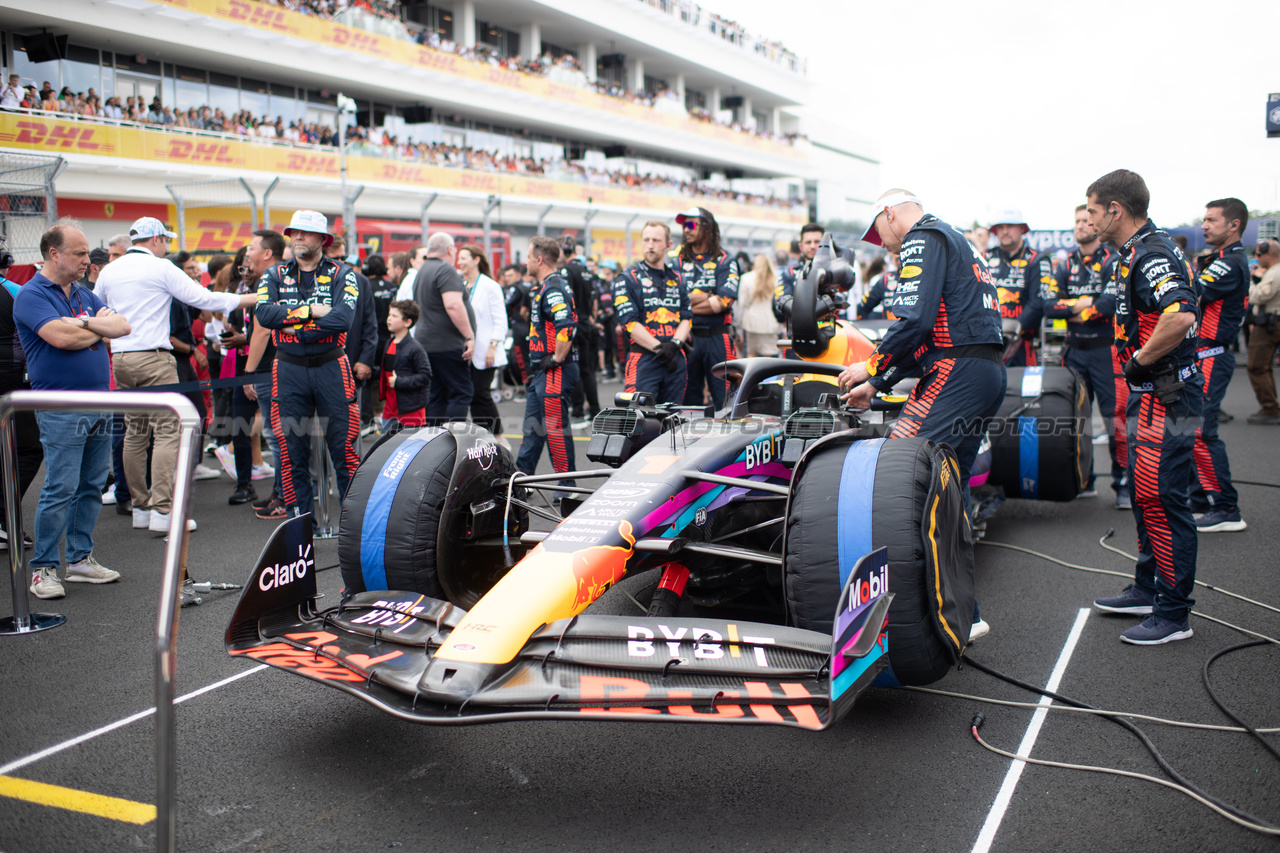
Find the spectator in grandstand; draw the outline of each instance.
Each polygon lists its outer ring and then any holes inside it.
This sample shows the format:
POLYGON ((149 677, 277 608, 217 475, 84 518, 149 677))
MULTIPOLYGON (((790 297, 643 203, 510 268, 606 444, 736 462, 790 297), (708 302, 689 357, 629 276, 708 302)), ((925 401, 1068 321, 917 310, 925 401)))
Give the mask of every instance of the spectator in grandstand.
MULTIPOLYGON (((364 425, 363 411, 366 405, 363 401, 372 395, 373 390, 369 383, 373 376, 373 366, 377 363, 378 343, 377 312, 374 300, 373 286, 370 281, 357 267, 353 266, 359 292, 351 327, 346 336, 344 347, 351 365, 361 412, 361 424, 364 425)), ((333 241, 325 250, 325 257, 342 262, 346 256, 346 239, 339 234, 333 234, 333 241)), ((371 401, 366 407, 372 409, 371 401)))
POLYGON ((381 429, 384 433, 397 431, 403 427, 420 427, 426 425, 426 407, 432 375, 429 359, 419 343, 410 333, 420 314, 418 305, 410 300, 392 301, 388 311, 387 329, 391 337, 380 358, 379 397, 384 401, 381 429))
POLYGON ((769 356, 775 358, 778 354, 777 340, 784 330, 773 310, 777 276, 773 263, 767 254, 761 253, 756 256, 751 268, 740 280, 739 291, 740 297, 734 311, 735 323, 743 343, 743 348, 747 357, 769 356))
MULTIPOLYGON (((13 310, 21 285, 11 281, 5 276, 13 262, 13 258, 4 246, 0 243, 0 396, 15 390, 29 389, 26 359, 14 320, 13 310)), ((11 428, 15 443, 17 471, 20 498, 24 496, 43 461, 43 451, 35 412, 19 410, 12 414, 11 428)), ((5 502, 9 489, 4 487, 0 492, 0 551, 9 546, 9 539, 6 530, 5 502)), ((32 543, 30 537, 23 533, 13 537, 15 546, 32 543)))
POLYGON ((20 82, 20 77, 17 73, 9 75, 8 82, 0 91, 0 109, 15 110, 19 108, 25 95, 25 91, 20 82))
POLYGON ((1195 522, 1199 532, 1232 532, 1246 529, 1238 508, 1238 494, 1232 483, 1226 446, 1217 433, 1221 404, 1235 369, 1233 346, 1237 341, 1247 308, 1250 285, 1248 254, 1240 240, 1248 220, 1248 209, 1240 199, 1229 197, 1207 203, 1202 229, 1206 242, 1216 250, 1212 259, 1198 276, 1200 319, 1197 327, 1198 341, 1196 354, 1204 397, 1202 411, 1203 422, 1196 434, 1189 500, 1192 511, 1202 515, 1195 522))
POLYGON ((678 269, 667 262, 671 241, 669 226, 664 222, 653 220, 643 226, 641 236, 643 259, 613 280, 614 303, 620 325, 627 333, 629 342, 624 369, 624 392, 641 391, 652 393, 658 403, 683 402, 687 369, 684 347, 691 335, 692 319, 688 289, 678 269))
POLYGON ((1258 425, 1280 425, 1280 405, 1277 400, 1273 369, 1277 348, 1280 344, 1280 244, 1273 238, 1258 242, 1254 252, 1259 267, 1263 272, 1260 280, 1252 284, 1249 296, 1251 329, 1248 344, 1248 376, 1261 410, 1248 417, 1248 423, 1258 425))
POLYGON ((541 456, 544 443, 548 444, 554 472, 562 473, 574 470, 575 458, 569 415, 569 402, 577 380, 578 368, 573 348, 573 338, 577 321, 568 284, 558 270, 561 251, 555 240, 548 237, 533 237, 528 247, 526 269, 535 282, 530 291, 529 349, 531 374, 526 387, 526 405, 522 427, 523 438, 517 457, 517 467, 522 473, 533 474, 541 456))
POLYGON ((269 266, 259 283, 254 321, 271 330, 277 347, 272 386, 272 423, 279 453, 283 503, 291 517, 313 510, 313 495, 309 461, 311 457, 311 437, 303 426, 310 418, 320 418, 328 451, 336 472, 339 497, 342 501, 359 460, 354 444, 359 432, 359 415, 350 363, 344 356, 343 340, 352 323, 359 294, 354 270, 322 254, 332 240, 326 218, 316 211, 295 211, 285 235, 290 237, 294 260, 269 266))
POLYGON ((714 365, 737 357, 732 331, 732 307, 737 298, 739 282, 735 264, 721 246, 719 226, 714 217, 706 208, 696 207, 679 214, 676 218, 683 230, 683 241, 677 253, 677 262, 689 291, 690 304, 693 315, 693 352, 688 361, 688 374, 683 403, 702 406, 707 392, 716 410, 723 408, 729 388, 729 379, 715 380, 710 371, 714 365))
POLYGON ((415 337, 427 353, 432 367, 432 380, 428 405, 428 425, 439 426, 449 421, 465 421, 474 396, 474 387, 469 363, 475 349, 475 318, 461 277, 455 268, 456 250, 452 236, 444 232, 430 234, 426 247, 426 256, 417 272, 413 289, 422 315, 415 329, 415 337))
MULTIPOLYGON (((107 266, 99 276, 97 295, 117 312, 131 317, 132 330, 112 344, 112 364, 118 389, 174 384, 178 381, 177 365, 171 341, 170 308, 175 298, 197 308, 224 312, 253 303, 253 297, 211 292, 193 283, 190 278, 162 257, 170 241, 177 236, 156 219, 146 216, 134 222, 129 232, 133 245, 123 257, 107 266)), ((180 425, 174 415, 155 413, 128 413, 122 454, 133 507, 133 528, 162 533, 169 531, 180 425), (154 436, 150 467, 151 489, 147 488, 147 450, 154 436)), ((188 530, 196 530, 195 520, 187 519, 188 530)))
MULTIPOLYGON (((87 239, 75 220, 61 219, 41 235, 40 248, 44 263, 40 271, 14 297, 13 316, 33 390, 108 391, 110 367, 105 339, 118 339, 131 334, 130 322, 104 303, 99 295, 75 284, 88 264, 89 248, 87 239)), ((101 507, 101 493, 105 485, 110 455, 109 415, 97 412, 43 411, 36 412, 47 473, 35 514, 35 549, 29 564, 32 571, 30 591, 40 599, 59 598, 66 594, 58 575, 59 545, 65 534, 66 580, 70 582, 108 583, 119 578, 119 573, 102 566, 93 556, 93 532, 101 507)), ((18 547, 20 532, 13 531, 14 547, 18 547)))
POLYGON ((1047 291, 1054 283, 1049 256, 1034 249, 1023 238, 1030 230, 1020 211, 1009 209, 1001 213, 990 228, 997 238, 997 245, 986 252, 986 262, 995 283, 1006 335, 1014 339, 1005 363, 1009 366, 1035 366, 1038 362, 1036 346, 1043 313, 1042 290, 1047 291))
POLYGON ((501 438, 502 424, 496 404, 491 395, 491 388, 496 371, 506 365, 505 339, 507 332, 507 315, 501 286, 491 277, 489 264, 482 247, 474 244, 466 244, 457 250, 457 265, 467 289, 469 302, 474 312, 476 345, 471 358, 473 397, 470 408, 472 422, 501 438))

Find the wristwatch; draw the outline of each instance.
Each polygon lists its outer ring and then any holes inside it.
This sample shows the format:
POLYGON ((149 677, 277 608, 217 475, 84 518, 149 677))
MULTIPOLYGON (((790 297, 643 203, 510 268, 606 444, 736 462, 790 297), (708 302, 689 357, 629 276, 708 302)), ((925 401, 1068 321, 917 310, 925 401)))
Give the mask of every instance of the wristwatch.
POLYGON ((82 328, 87 330, 89 326, 89 321, 88 317, 81 317, 82 328))

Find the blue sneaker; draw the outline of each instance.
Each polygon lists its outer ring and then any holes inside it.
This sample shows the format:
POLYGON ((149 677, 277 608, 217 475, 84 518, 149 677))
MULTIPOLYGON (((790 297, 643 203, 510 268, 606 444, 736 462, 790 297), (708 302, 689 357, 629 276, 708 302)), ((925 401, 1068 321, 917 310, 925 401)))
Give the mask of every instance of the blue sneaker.
POLYGON ((1194 635, 1189 623, 1189 615, 1179 622, 1152 614, 1142 623, 1127 630, 1119 636, 1123 642, 1140 645, 1151 645, 1162 644, 1189 638, 1194 635))
POLYGON ((1201 533, 1226 532, 1236 532, 1246 530, 1247 524, 1243 521, 1238 508, 1230 510, 1213 508, 1196 519, 1197 531, 1201 533))
POLYGON ((1131 498, 1128 486, 1121 486, 1117 488, 1115 498, 1115 508, 1118 510, 1132 510, 1132 505, 1131 498))
POLYGON ((1132 615, 1149 615, 1153 613, 1154 595, 1150 592, 1139 587, 1135 584, 1130 584, 1117 596, 1099 598, 1095 600, 1094 606, 1103 612, 1110 613, 1132 615))

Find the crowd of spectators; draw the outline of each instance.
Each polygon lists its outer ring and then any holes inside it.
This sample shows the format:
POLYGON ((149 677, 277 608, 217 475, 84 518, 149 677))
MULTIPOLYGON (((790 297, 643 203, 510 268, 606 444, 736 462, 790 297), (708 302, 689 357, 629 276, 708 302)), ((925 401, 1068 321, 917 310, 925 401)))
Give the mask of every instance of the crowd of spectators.
MULTIPOLYGON (((786 208, 799 202, 737 190, 693 179, 625 169, 599 169, 575 160, 514 156, 479 148, 401 139, 386 130, 352 125, 347 132, 348 149, 358 153, 441 166, 495 172, 544 175, 552 179, 682 195, 705 197, 786 208)), ((72 93, 68 87, 57 94, 47 82, 41 93, 29 86, 30 96, 22 100, 18 108, 43 110, 90 118, 101 118, 246 136, 279 143, 306 145, 337 146, 339 139, 335 127, 295 120, 286 123, 283 117, 253 116, 247 109, 228 114, 219 108, 205 107, 173 110, 156 98, 148 106, 143 98, 113 96, 104 101, 90 88, 87 93, 72 93)))

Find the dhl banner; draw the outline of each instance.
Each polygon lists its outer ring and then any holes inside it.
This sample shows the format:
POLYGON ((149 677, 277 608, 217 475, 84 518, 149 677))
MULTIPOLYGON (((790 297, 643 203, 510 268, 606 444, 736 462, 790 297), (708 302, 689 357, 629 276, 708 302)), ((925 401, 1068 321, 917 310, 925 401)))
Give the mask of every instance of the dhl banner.
MULTIPOLYGON (((252 171, 285 176, 340 179, 338 151, 296 148, 229 137, 204 137, 159 129, 99 124, 0 112, 0 147, 70 154, 84 154, 232 170, 237 173, 252 171)), ((425 191, 458 190, 484 194, 588 203, 653 210, 657 213, 669 213, 684 202, 680 197, 629 189, 550 180, 535 176, 450 168, 351 154, 348 158, 348 181, 421 187, 425 191)), ((718 200, 712 205, 719 218, 756 219, 762 215, 760 206, 718 200)), ((803 210, 788 211, 768 208, 769 221, 803 223, 803 210)))
POLYGON ((458 78, 510 89, 515 94, 540 96, 695 135, 773 156, 805 162, 805 155, 793 146, 715 125, 695 122, 681 116, 662 114, 648 107, 588 90, 501 68, 428 47, 331 22, 252 0, 154 0, 163 4, 215 19, 241 24, 293 38, 330 46, 411 67, 417 67, 458 78))

